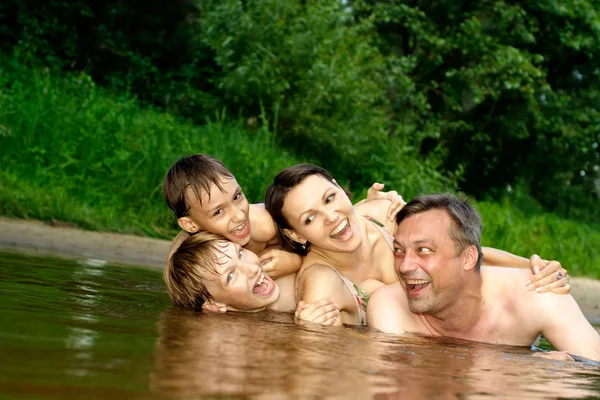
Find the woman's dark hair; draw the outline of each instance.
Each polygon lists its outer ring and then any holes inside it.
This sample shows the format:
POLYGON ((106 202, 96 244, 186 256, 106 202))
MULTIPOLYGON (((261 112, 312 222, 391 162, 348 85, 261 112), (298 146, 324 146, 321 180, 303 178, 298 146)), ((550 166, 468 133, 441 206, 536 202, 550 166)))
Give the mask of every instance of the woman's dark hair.
POLYGON ((312 164, 298 164, 284 169, 277 174, 272 184, 267 188, 265 196, 265 208, 269 212, 276 223, 278 228, 278 233, 284 250, 296 253, 305 256, 310 251, 310 244, 307 242, 304 246, 285 235, 283 229, 292 229, 282 212, 285 200, 289 192, 308 177, 314 175, 319 175, 331 182, 337 184, 329 172, 323 168, 312 164))

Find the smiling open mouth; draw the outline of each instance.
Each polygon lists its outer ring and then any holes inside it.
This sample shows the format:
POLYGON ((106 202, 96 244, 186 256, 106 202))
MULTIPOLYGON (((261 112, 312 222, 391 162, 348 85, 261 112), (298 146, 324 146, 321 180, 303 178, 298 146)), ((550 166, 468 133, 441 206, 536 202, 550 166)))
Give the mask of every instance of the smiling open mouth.
POLYGON ((407 279, 409 280, 405 280, 407 287, 407 291, 409 295, 409 296, 414 297, 418 296, 429 286, 430 282, 430 281, 426 280, 416 279, 407 279))
POLYGON ((352 230, 349 222, 347 218, 346 218, 333 230, 329 236, 333 239, 336 240, 341 241, 345 241, 349 239, 352 235, 352 230))
POLYGON ((242 238, 246 236, 249 232, 249 226, 247 222, 247 221, 241 225, 230 231, 231 234, 237 238, 242 238))
POLYGON ((272 279, 263 273, 261 275, 258 280, 257 280, 253 289, 253 294, 258 294, 263 296, 267 296, 271 294, 275 287, 275 284, 272 279))

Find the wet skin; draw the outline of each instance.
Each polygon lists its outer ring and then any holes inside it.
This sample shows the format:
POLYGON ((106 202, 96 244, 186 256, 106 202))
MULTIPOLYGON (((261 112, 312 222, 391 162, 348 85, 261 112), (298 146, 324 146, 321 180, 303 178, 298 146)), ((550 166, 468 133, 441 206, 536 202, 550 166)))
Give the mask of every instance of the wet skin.
POLYGON ((206 272, 205 286, 213 298, 209 303, 218 306, 218 309, 210 310, 224 312, 228 310, 235 311, 261 311, 274 303, 280 298, 280 290, 277 284, 262 271, 258 256, 252 252, 243 248, 239 244, 223 241, 219 249, 218 262, 214 272, 206 272))
POLYGON ((179 219, 180 226, 189 233, 194 233, 203 230, 218 234, 229 240, 242 246, 247 245, 251 239, 250 225, 248 217, 249 209, 249 204, 240 186, 234 178, 229 179, 224 178, 221 182, 223 192, 216 185, 211 184, 210 193, 202 193, 201 202, 197 199, 192 190, 188 188, 187 195, 190 208, 188 215, 179 219))

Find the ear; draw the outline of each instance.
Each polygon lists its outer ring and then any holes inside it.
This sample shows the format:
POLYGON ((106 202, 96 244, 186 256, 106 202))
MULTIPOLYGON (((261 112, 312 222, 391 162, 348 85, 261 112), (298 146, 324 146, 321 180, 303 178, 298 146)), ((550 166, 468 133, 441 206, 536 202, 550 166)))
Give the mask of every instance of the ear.
POLYGON ((185 231, 191 234, 198 232, 200 228, 191 218, 186 216, 187 217, 182 217, 178 219, 178 223, 181 228, 185 231))
POLYGON ((202 305, 202 310, 208 313, 223 313, 227 312, 227 307, 224 303, 216 302, 209 300, 202 305))
POLYGON ((463 253, 464 261, 464 265, 463 267, 465 271, 467 271, 475 268, 477 264, 478 258, 478 254, 477 247, 473 245, 470 245, 465 249, 463 253))
POLYGON ((297 234, 295 231, 285 228, 284 227, 283 232, 285 235, 286 236, 292 240, 301 244, 304 244, 308 241, 302 237, 303 236, 297 234))

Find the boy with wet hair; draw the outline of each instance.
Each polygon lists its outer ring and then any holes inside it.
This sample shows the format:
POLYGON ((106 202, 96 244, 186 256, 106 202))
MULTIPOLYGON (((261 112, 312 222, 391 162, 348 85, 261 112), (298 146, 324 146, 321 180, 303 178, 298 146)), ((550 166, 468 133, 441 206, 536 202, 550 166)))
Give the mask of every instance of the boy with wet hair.
POLYGON ((262 204, 249 204, 241 188, 233 175, 222 162, 207 154, 197 154, 181 158, 171 166, 165 177, 163 185, 163 195, 166 203, 175 215, 182 230, 174 240, 169 253, 169 258, 178 246, 190 235, 202 231, 215 233, 260 255, 260 261, 265 271, 275 278, 295 272, 300 266, 301 258, 297 255, 280 250, 275 224, 262 204))

